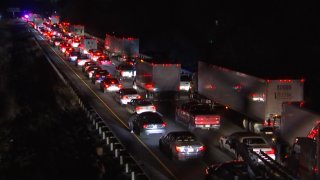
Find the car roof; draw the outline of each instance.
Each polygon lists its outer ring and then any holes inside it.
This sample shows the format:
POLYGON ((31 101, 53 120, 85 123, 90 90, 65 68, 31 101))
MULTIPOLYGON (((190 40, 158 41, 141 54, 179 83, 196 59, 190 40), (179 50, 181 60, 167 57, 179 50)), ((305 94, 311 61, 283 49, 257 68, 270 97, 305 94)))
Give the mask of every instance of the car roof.
POLYGON ((141 113, 137 116, 141 119, 144 120, 148 120, 149 118, 153 119, 155 118, 159 120, 162 120, 162 117, 159 113, 155 112, 145 112, 141 113))

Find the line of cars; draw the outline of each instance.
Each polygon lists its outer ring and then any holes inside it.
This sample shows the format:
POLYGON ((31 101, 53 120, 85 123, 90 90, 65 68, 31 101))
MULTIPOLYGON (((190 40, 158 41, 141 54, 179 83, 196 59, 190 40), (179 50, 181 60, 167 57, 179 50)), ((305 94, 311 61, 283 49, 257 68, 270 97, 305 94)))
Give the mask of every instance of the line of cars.
MULTIPOLYGON (((142 98, 136 90, 132 88, 123 88, 120 80, 129 78, 133 78, 136 74, 134 67, 134 62, 124 62, 117 66, 116 71, 113 77, 107 70, 102 69, 102 66, 112 64, 111 58, 109 57, 100 50, 89 50, 87 54, 82 53, 70 44, 78 39, 72 40, 64 39, 55 35, 48 35, 48 33, 45 35, 51 44, 59 49, 65 55, 66 60, 82 68, 84 75, 90 79, 93 84, 99 84, 99 89, 104 93, 111 92, 116 102, 125 107, 132 116, 128 119, 129 130, 139 136, 145 136, 153 134, 162 134, 159 140, 159 147, 161 151, 167 154, 172 159, 185 160, 187 159, 202 158, 205 152, 205 147, 192 132, 195 128, 206 129, 220 129, 220 117, 217 113, 217 109, 210 107, 206 103, 190 102, 183 104, 176 109, 176 121, 183 124, 187 125, 189 131, 182 131, 166 132, 167 126, 162 115, 157 110, 151 100, 142 98)), ((231 147, 233 135, 229 137, 221 138, 219 143, 222 149, 232 152, 235 150, 231 147)), ((254 139, 248 138, 242 142, 252 146, 258 146, 262 145, 267 146, 267 142, 258 138, 254 139)), ((188 91, 191 85, 186 78, 181 89, 188 91)), ((267 154, 274 155, 274 150, 266 147, 264 150, 267 154)), ((208 170, 208 177, 214 172, 208 170)), ((209 165, 208 169, 213 167, 209 165)))

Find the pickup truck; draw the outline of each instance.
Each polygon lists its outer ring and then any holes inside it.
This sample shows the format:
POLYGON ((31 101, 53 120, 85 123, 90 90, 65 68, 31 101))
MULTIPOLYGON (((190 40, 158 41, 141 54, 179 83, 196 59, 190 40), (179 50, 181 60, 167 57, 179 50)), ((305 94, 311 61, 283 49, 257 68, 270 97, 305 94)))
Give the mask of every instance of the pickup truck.
POLYGON ((211 107, 208 104, 191 101, 192 102, 188 102, 181 105, 176 108, 175 117, 176 122, 180 122, 188 126, 188 129, 191 131, 195 129, 195 128, 204 129, 219 129, 220 127, 220 115, 215 113, 211 107))

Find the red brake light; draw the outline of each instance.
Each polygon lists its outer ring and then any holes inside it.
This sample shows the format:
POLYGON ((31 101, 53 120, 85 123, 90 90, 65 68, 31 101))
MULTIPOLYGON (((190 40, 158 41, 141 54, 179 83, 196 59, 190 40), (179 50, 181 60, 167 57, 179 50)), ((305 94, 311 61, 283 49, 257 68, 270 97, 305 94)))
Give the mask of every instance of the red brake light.
POLYGON ((120 88, 122 88, 122 85, 120 84, 117 86, 120 88))
POLYGON ((137 99, 141 99, 141 96, 139 95, 138 94, 137 99))
POLYGON ((270 155, 271 154, 275 154, 275 150, 273 149, 269 150, 271 151, 267 151, 264 153, 270 155))
POLYGON ((176 146, 175 148, 177 152, 181 152, 181 147, 180 146, 176 146))
POLYGON ((149 126, 147 124, 143 124, 143 128, 147 128, 149 126))
POLYGON ((107 84, 105 84, 105 87, 108 88, 110 86, 107 84))
POLYGON ((99 75, 100 74, 96 74, 95 78, 96 76, 98 79, 99 75))
POLYGON ((162 123, 162 127, 166 127, 166 123, 164 123, 166 122, 162 123))
POLYGON ((128 99, 127 96, 123 96, 123 99, 128 99))
POLYGON ((141 110, 143 108, 139 107, 135 107, 136 111, 141 110))
POLYGON ((151 109, 155 110, 157 108, 155 106, 151 106, 151 109))
POLYGON ((205 150, 204 146, 200 146, 198 149, 198 151, 204 151, 205 150))

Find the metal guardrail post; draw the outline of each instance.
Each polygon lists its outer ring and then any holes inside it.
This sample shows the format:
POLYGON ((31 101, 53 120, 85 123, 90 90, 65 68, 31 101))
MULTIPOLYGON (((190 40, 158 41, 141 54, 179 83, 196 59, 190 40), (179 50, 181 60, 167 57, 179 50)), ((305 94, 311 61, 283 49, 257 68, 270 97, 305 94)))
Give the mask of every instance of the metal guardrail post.
POLYGON ((125 173, 129 173, 129 164, 127 163, 125 163, 125 173))

